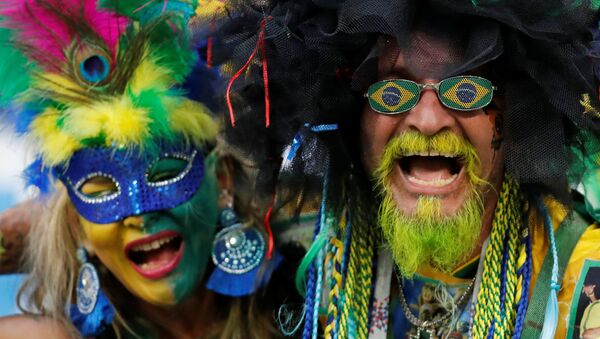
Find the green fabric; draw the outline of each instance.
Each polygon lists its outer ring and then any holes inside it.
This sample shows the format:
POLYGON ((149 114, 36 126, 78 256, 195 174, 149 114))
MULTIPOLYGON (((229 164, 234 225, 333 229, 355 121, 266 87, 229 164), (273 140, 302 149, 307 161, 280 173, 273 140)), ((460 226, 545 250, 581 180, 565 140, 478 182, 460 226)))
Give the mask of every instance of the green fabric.
MULTIPOLYGON (((548 250, 543 262, 542 267, 537 279, 526 315, 522 338, 539 338, 542 328, 547 300, 550 292, 550 284, 552 272, 553 258, 550 250, 548 250)), ((558 254, 559 268, 558 281, 562 282, 564 271, 574 248, 582 234, 590 223, 585 220, 579 213, 573 211, 572 218, 566 218, 560 226, 555 236, 558 254)))

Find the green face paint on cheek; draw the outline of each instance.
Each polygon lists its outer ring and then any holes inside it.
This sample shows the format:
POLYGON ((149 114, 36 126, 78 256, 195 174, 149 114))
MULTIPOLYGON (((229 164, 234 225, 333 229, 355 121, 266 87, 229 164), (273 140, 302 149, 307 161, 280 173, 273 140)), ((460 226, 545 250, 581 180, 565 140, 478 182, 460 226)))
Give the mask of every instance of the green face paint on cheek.
POLYGON ((205 160, 205 174, 201 186, 191 200, 168 211, 181 227, 177 230, 181 233, 184 243, 184 251, 178 266, 170 275, 167 281, 172 288, 176 303, 180 302, 196 288, 202 279, 211 256, 212 243, 215 232, 218 214, 218 201, 219 187, 215 172, 217 159, 215 155, 209 155, 205 160))

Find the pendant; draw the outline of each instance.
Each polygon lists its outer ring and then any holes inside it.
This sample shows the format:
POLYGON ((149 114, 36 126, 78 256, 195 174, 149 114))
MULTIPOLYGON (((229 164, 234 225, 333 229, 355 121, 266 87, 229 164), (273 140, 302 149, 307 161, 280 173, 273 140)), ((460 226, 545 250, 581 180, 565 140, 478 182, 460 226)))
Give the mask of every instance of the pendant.
POLYGON ((438 336, 436 335, 436 331, 434 327, 425 328, 423 327, 417 327, 417 333, 409 336, 410 339, 438 339, 438 336))

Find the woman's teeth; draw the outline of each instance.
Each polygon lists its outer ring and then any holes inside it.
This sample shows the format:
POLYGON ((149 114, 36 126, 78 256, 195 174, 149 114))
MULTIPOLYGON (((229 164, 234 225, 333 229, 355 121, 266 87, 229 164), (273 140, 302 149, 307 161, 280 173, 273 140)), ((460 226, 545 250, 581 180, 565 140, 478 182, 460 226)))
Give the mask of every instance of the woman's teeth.
POLYGON ((160 248, 163 245, 169 242, 175 238, 175 236, 171 236, 169 237, 161 238, 145 244, 141 244, 134 247, 130 249, 137 252, 142 251, 149 251, 160 248))

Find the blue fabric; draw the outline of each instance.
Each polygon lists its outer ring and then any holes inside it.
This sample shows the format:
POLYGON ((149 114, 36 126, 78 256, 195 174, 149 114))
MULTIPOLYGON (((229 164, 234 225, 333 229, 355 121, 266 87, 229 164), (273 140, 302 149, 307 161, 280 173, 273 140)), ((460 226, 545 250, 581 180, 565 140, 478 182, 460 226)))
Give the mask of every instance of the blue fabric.
POLYGON ((86 148, 75 152, 66 168, 57 169, 57 175, 66 186, 71 200, 76 209, 83 217, 92 222, 102 224, 110 223, 132 215, 139 215, 155 211, 171 209, 191 199, 201 184, 204 174, 204 162, 202 153, 194 148, 184 146, 162 145, 157 152, 142 151, 138 149, 128 150, 109 148, 86 148), (192 157, 195 151, 195 156, 189 163, 189 171, 181 177, 167 184, 159 185, 149 183, 146 176, 155 161, 162 157, 192 157), (111 178, 119 188, 119 192, 99 198, 86 197, 80 190, 81 186, 91 175, 98 175, 111 178))
POLYGON ((90 314, 84 314, 80 313, 78 307, 75 305, 71 305, 70 310, 70 317, 73 324, 76 327, 83 337, 93 337, 98 336, 104 332, 111 324, 114 318, 115 312, 113 307, 102 291, 99 291, 97 302, 93 310, 90 314))
POLYGON ((50 170, 43 166, 42 159, 38 157, 23 171, 23 176, 26 183, 25 185, 27 189, 27 187, 34 186, 38 188, 42 194, 47 194, 52 188, 50 177, 50 170))
POLYGON ((267 284, 274 270, 279 266, 283 259, 281 255, 275 251, 272 258, 267 264, 261 275, 260 281, 257 275, 261 269, 261 265, 258 266, 250 271, 243 274, 238 274, 228 273, 222 270, 217 266, 211 275, 206 285, 208 289, 217 293, 233 297, 247 296, 255 292, 257 289, 262 287, 267 284))
POLYGON ((16 274, 12 275, 0 275, 0 317, 8 316, 17 314, 21 313, 17 306, 16 299, 17 293, 26 275, 16 274))

